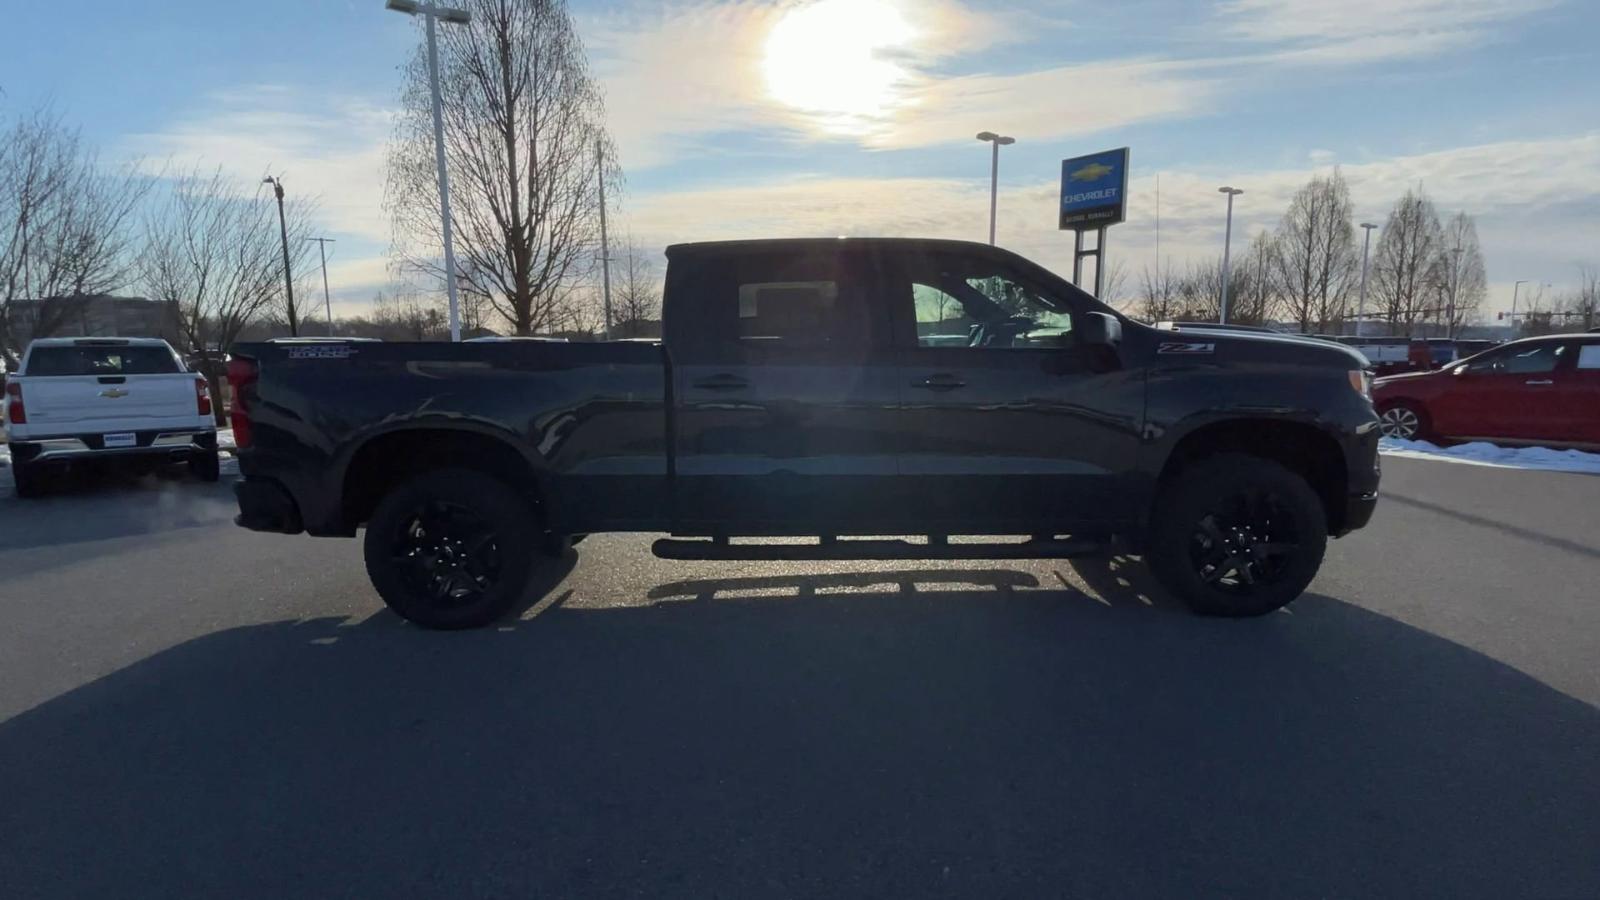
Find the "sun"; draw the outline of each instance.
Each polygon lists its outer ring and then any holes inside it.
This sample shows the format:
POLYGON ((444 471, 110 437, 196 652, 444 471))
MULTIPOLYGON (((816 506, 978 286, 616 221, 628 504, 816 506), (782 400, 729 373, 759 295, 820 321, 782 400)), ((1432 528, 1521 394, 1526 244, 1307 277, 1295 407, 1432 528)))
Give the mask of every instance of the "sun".
POLYGON ((864 132, 905 102, 905 93, 913 74, 894 57, 908 50, 918 35, 894 0, 818 0, 787 12, 772 29, 765 44, 762 67, 768 93, 779 102, 813 116, 827 131, 864 132))

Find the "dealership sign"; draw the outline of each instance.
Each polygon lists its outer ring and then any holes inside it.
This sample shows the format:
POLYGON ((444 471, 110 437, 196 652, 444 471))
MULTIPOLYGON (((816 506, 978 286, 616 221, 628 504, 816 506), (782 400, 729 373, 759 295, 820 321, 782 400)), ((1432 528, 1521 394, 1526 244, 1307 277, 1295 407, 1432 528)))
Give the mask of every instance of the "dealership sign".
POLYGON ((1124 221, 1127 188, 1129 148, 1120 148, 1063 161, 1059 229, 1080 231, 1098 229, 1124 221))

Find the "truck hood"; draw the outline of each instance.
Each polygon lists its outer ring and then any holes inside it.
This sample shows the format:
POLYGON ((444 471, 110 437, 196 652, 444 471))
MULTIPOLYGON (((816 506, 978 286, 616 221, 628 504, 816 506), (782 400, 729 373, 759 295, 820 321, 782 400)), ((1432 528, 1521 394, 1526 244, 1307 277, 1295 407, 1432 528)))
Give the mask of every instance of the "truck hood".
POLYGON ((1437 375, 1440 370, 1422 371, 1399 373, 1374 380, 1374 387, 1419 379, 1425 379, 1437 375))
POLYGON ((1152 329, 1158 342, 1158 359, 1179 361, 1186 358, 1198 358, 1213 354, 1221 360, 1234 360, 1258 363, 1301 365, 1326 367, 1344 370, 1369 368, 1370 364, 1364 355, 1347 346, 1313 338, 1250 332, 1208 331, 1204 330, 1174 331, 1152 329))

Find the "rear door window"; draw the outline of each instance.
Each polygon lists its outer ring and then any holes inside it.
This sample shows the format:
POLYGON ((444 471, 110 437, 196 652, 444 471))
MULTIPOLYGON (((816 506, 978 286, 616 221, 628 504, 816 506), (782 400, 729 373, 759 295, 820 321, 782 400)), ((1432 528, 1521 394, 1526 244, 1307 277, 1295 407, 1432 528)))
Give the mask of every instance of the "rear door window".
POLYGON ((166 348, 150 346, 81 346, 37 346, 30 354, 25 372, 28 377, 51 376, 117 376, 178 373, 182 371, 174 355, 166 348))
POLYGON ((756 354, 778 354, 786 358, 856 358, 871 347, 887 345, 887 312, 871 297, 874 281, 867 254, 809 249, 792 252, 735 253, 698 259, 670 285, 674 313, 667 318, 668 344, 679 359, 697 361, 735 361, 756 354))

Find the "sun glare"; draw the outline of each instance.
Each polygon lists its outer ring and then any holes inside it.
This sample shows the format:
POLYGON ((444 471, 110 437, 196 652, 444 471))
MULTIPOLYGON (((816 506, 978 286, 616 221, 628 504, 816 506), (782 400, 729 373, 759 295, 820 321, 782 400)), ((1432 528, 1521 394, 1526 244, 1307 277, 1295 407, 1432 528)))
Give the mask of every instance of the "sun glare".
POLYGON ((918 34, 903 14, 900 4, 889 0, 819 0, 788 12, 773 28, 766 42, 762 69, 769 94, 778 101, 815 117, 826 130, 849 133, 866 131, 901 103, 912 73, 893 58, 896 51, 906 51, 918 34))

